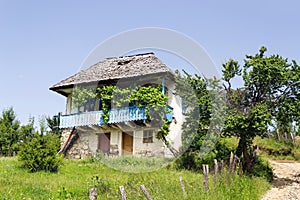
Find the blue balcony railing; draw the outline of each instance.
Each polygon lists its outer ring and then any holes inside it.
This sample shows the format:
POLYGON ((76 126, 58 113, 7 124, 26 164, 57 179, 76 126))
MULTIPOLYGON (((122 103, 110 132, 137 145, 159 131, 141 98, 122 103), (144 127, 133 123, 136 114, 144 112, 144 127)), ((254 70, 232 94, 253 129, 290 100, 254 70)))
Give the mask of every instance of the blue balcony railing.
POLYGON ((141 120, 145 120, 147 119, 144 106, 141 108, 136 106, 132 106, 132 107, 121 108, 117 109, 113 109, 109 111, 109 119, 108 124, 117 123, 131 121, 141 120))
MULTIPOLYGON (((101 126, 105 123, 102 116, 103 115, 103 111, 92 111, 90 112, 81 113, 66 115, 62 115, 60 118, 60 128, 70 128, 76 126, 89 126, 96 125, 101 126)), ((142 120, 146 120, 147 118, 145 110, 145 107, 131 106, 133 107, 128 107, 116 109, 111 109, 109 112, 109 120, 107 124, 119 123, 124 122, 142 120)), ((173 108, 169 106, 169 110, 171 111, 166 114, 166 119, 170 121, 172 121, 172 112, 173 108)))
POLYGON ((91 111, 93 112, 80 113, 76 114, 64 115, 60 116, 60 128, 70 128, 76 126, 84 126, 99 125, 100 121, 101 117, 102 119, 103 112, 101 111, 91 111))

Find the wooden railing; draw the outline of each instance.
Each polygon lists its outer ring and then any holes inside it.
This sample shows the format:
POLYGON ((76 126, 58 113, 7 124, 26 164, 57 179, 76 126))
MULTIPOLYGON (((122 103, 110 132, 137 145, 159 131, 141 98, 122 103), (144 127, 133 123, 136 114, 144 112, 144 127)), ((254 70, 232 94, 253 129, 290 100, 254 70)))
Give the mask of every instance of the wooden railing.
POLYGON ((60 128, 66 128, 82 126, 100 125, 100 120, 102 116, 103 112, 101 111, 91 111, 93 112, 79 113, 78 114, 62 115, 60 118, 60 128))
POLYGON ((131 121, 141 120, 145 120, 147 119, 145 111, 145 107, 131 106, 133 107, 129 107, 117 109, 113 109, 109 111, 109 119, 108 123, 110 124, 113 123, 117 123, 131 121))
MULTIPOLYGON (((82 126, 89 126, 96 125, 101 126, 105 123, 102 116, 103 115, 103 111, 91 111, 93 112, 77 113, 78 114, 62 115, 60 118, 60 128, 68 128, 82 126)), ((142 120, 146 120, 147 118, 145 110, 145 107, 131 106, 133 107, 128 107, 116 109, 111 109, 109 112, 109 120, 107 124, 119 123, 124 122, 142 120)), ((172 121, 172 112, 173 108, 169 106, 170 113, 166 113, 166 119, 170 121, 172 121)))

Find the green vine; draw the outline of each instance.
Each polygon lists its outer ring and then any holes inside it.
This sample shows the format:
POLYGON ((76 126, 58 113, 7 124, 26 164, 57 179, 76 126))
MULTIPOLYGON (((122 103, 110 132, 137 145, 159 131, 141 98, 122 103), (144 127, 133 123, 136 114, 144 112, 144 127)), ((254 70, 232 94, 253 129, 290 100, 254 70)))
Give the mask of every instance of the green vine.
POLYGON ((96 94, 93 89, 81 88, 83 87, 76 86, 75 88, 74 86, 72 97, 72 106, 73 108, 80 107, 84 105, 88 102, 89 99, 92 99, 96 97, 96 94))

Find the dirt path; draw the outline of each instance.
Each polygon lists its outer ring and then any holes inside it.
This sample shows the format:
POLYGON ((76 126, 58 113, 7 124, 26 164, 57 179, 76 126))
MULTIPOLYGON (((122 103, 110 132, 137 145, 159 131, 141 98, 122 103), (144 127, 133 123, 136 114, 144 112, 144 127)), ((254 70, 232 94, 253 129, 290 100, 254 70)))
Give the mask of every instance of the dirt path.
POLYGON ((267 192, 262 199, 263 200, 300 200, 300 162, 288 161, 277 161, 271 160, 270 163, 272 167, 274 170, 275 175, 272 189, 267 192))

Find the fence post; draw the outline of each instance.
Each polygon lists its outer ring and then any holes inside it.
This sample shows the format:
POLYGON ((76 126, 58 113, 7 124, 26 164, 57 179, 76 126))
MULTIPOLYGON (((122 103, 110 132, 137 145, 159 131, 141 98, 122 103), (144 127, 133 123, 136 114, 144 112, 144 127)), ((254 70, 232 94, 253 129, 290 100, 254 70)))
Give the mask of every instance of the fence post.
POLYGON ((224 160, 221 160, 221 171, 223 171, 225 166, 225 164, 224 160))
POLYGON ((231 173, 233 170, 234 156, 234 155, 231 151, 230 157, 229 170, 231 173))
POLYGON ((208 178, 209 168, 207 164, 203 164, 203 168, 204 178, 204 188, 206 192, 208 189, 208 178))
POLYGON ((214 171, 215 175, 218 175, 219 171, 218 173, 219 170, 218 163, 217 159, 214 159, 214 171))
POLYGON ((147 191, 144 185, 140 185, 140 189, 141 189, 144 195, 147 199, 148 200, 152 200, 152 199, 150 195, 147 191))
POLYGON ((97 188, 91 188, 89 191, 89 200, 97 200, 98 195, 97 192, 97 188))
POLYGON ((234 166, 233 170, 234 168, 234 172, 236 172, 237 164, 238 161, 238 165, 240 160, 239 157, 238 158, 235 154, 234 159, 234 163, 233 168, 234 166))
POLYGON ((243 162, 242 164, 241 160, 239 160, 240 164, 239 172, 241 176, 242 174, 243 176, 243 162))
POLYGON ((180 178, 179 181, 180 179, 180 184, 184 197, 186 197, 186 193, 183 180, 181 176, 180 178))
POLYGON ((121 193, 122 197, 122 200, 127 200, 127 198, 125 190, 123 186, 120 186, 119 189, 121 193))

